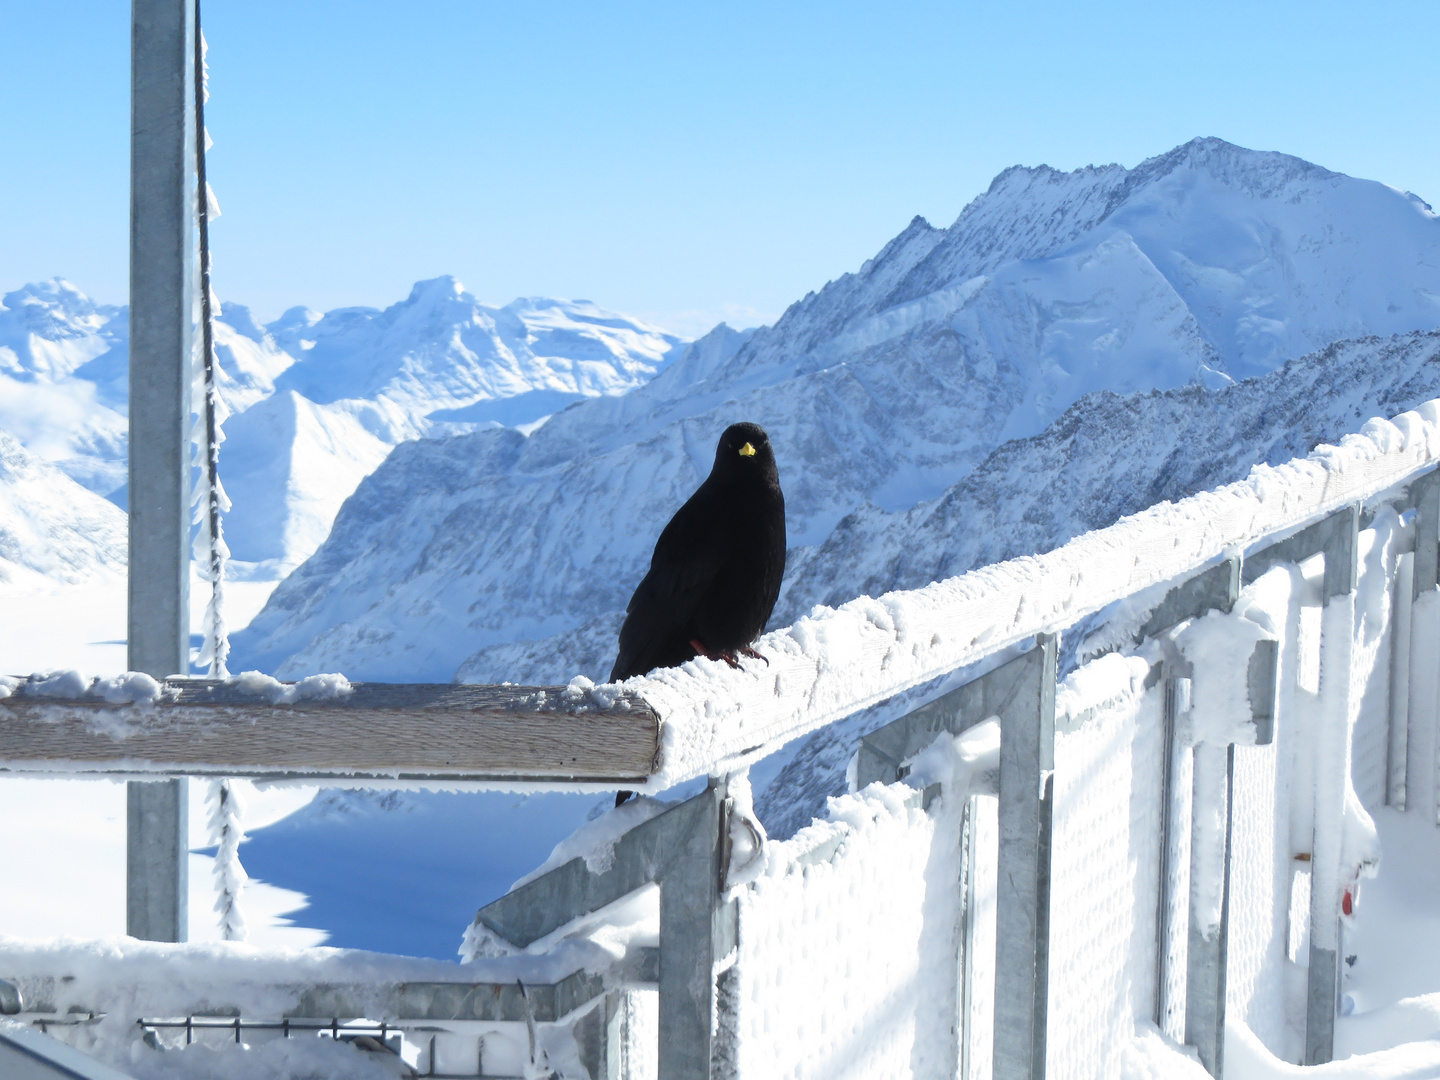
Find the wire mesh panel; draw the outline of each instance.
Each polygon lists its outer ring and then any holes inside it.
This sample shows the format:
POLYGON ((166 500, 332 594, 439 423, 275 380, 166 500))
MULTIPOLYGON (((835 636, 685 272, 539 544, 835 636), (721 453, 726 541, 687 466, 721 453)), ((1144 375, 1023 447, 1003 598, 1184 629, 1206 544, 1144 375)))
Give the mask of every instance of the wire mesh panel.
POLYGON ((1163 739, 1162 725, 1163 689, 1142 685, 1150 665, 1142 660, 1111 655, 1070 677, 1095 704, 1082 709, 1074 694, 1069 717, 1057 714, 1055 797, 1052 856, 1050 969, 1047 1076, 1054 1078, 1120 1076, 1125 1049, 1134 1041, 1136 1023, 1151 1016, 1154 984, 1163 739))
POLYGON ((736 975, 737 1071, 742 1080, 842 1080, 846 1078, 940 1078, 953 1076, 957 1063, 957 942, 961 861, 959 813, 937 802, 928 814, 914 803, 912 788, 874 784, 858 794, 832 800, 829 821, 812 824, 791 840, 773 845, 767 872, 742 894, 736 975))
MULTIPOLYGON (((1257 616, 1263 611, 1279 641, 1277 714, 1272 745, 1237 747, 1234 759, 1227 973, 1227 1008, 1229 1017, 1243 1021, 1275 1055, 1293 1061, 1299 1058, 1304 1003, 1287 986, 1287 935, 1290 931, 1293 866, 1309 864, 1295 860, 1295 854, 1309 851, 1308 838, 1302 835, 1310 814, 1305 808, 1292 835, 1293 803, 1306 794, 1297 787, 1296 767, 1311 751, 1306 724, 1312 721, 1317 697, 1301 683, 1318 648, 1304 613, 1308 601, 1319 602, 1318 590, 1311 596, 1298 569, 1286 565, 1269 571, 1246 589, 1240 604, 1257 616)), ((1296 910, 1308 920, 1308 901, 1296 910)))

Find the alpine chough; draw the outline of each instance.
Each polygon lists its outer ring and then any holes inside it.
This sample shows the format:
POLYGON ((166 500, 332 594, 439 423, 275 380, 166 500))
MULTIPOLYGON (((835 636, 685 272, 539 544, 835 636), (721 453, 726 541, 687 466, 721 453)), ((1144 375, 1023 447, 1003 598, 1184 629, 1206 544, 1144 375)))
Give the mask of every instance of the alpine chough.
POLYGON ((737 654, 760 657, 750 646, 762 633, 778 596, 786 559, 784 502, 773 452, 765 431, 754 423, 738 423, 727 428, 719 440, 712 472, 660 533, 648 572, 631 597, 620 633, 618 655, 610 676, 611 682, 682 663, 700 654, 738 666, 737 654))

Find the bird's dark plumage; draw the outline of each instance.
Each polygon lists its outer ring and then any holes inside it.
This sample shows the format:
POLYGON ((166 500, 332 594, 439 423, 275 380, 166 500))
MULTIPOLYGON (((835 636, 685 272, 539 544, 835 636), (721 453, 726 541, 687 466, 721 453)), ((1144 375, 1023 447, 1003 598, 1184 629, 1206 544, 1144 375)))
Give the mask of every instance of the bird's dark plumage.
POLYGON ((620 634, 618 656, 609 679, 617 681, 658 668, 678 665, 702 653, 732 662, 760 636, 778 597, 786 556, 784 503, 772 448, 764 430, 753 423, 732 424, 721 436, 711 474, 672 518, 656 542, 649 571, 631 598, 620 634))

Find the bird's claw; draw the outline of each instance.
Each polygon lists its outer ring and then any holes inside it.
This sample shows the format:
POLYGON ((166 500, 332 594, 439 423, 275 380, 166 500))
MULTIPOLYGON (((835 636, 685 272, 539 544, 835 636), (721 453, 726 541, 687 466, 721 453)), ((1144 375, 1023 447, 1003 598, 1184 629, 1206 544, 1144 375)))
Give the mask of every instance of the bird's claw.
POLYGON ((750 646, 745 646, 740 651, 745 657, 760 659, 769 667, 769 661, 767 657, 750 646))
MULTIPOLYGON (((722 660, 733 669, 738 669, 742 666, 733 652, 712 653, 697 639, 691 639, 690 644, 696 651, 697 655, 713 660, 722 660)), ((749 646, 744 646, 738 651, 743 655, 748 657, 759 658, 769 665, 768 659, 749 646)))

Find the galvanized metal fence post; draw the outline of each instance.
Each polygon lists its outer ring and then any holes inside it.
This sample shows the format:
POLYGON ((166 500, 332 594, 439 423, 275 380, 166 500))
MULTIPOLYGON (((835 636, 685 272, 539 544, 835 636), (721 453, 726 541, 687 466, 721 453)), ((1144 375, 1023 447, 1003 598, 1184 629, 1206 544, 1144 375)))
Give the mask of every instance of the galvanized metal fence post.
POLYGON ((1045 1077, 1048 994, 1051 840, 1054 782, 1054 727, 1057 637, 1047 634, 1037 636, 1037 648, 1020 658, 1024 663, 1009 707, 999 712, 1001 732, 998 822, 1000 845, 999 850, 993 1076, 998 1080, 1041 1080, 1045 1077))
POLYGON ((1417 807, 1434 823, 1440 823, 1440 784, 1437 775, 1437 681, 1440 659, 1426 643, 1433 642, 1437 615, 1435 594, 1440 575, 1440 471, 1432 471, 1411 484, 1410 497, 1416 511, 1409 614, 1409 649, 1404 690, 1407 697, 1404 736, 1403 759, 1392 762, 1392 774, 1399 773, 1403 782, 1404 808, 1417 807))
MULTIPOLYGON (((940 733, 956 735, 993 717, 1001 723, 1001 767, 999 871, 1003 882, 1008 869, 1028 878, 1029 909, 1009 925, 1010 945, 1002 941, 1008 925, 1002 916, 997 923, 997 980, 1005 981, 1007 991, 996 985, 994 1067, 995 1077, 1027 1076, 1033 1062, 1043 1075, 1048 962, 1050 773, 1053 768, 1054 713, 1057 637, 1037 634, 1035 647, 862 738, 854 764, 857 789, 874 782, 893 784, 905 776, 905 763, 930 746, 940 733), (1007 851, 1004 828, 1006 760, 1015 776, 1033 774, 1032 781, 1011 780, 1010 791, 1012 826, 1028 813, 1030 820, 1019 824, 1020 845, 1007 851), (1028 1034, 1023 1051, 1017 1043, 1002 1069, 998 1032, 1023 1013, 1028 1034), (1003 1012, 999 1002, 1006 991, 1011 995, 1011 1012, 1003 1012), (1006 960, 1017 960, 1020 968, 1005 969, 1006 960), (1026 753, 1034 760, 1024 765, 1026 753)), ((985 857, 975 842, 976 800, 971 796, 960 814, 958 843, 962 846, 961 924, 957 929, 954 1052, 959 1075, 968 1078, 977 1068, 969 1025, 973 1019, 977 861, 985 857)), ((999 897, 1000 911, 1010 901, 999 897)))
MULTIPOLYGON (((1194 1047, 1207 1071, 1214 1077, 1222 1077, 1226 1002, 1234 746, 1198 745, 1192 749, 1191 831, 1185 1002, 1185 1043, 1194 1047), (1201 812, 1201 807, 1218 808, 1220 820, 1201 812), (1214 910, 1217 893, 1219 911, 1214 910)), ((1241 591, 1242 567, 1239 560, 1229 560, 1231 569, 1226 578, 1226 591, 1212 607, 1230 612, 1241 591)))
POLYGON ((665 1080, 710 1080, 715 1049, 716 993, 716 964, 736 946, 735 906, 720 904, 726 862, 722 848, 728 787, 724 779, 712 779, 704 797, 703 811, 681 843, 680 852, 659 882, 660 889, 660 938, 658 1075, 665 1080))
MULTIPOLYGON (((128 667, 159 677, 190 671, 188 607, 190 515, 189 452, 191 366, 194 340, 195 252, 194 8, 192 0, 133 0, 130 273, 128 667)), ((127 843, 127 933, 150 940, 181 941, 187 930, 186 781, 128 784, 127 843)))
POLYGON ((1350 506, 1330 516, 1331 535, 1324 549, 1325 559, 1322 614, 1319 725, 1315 771, 1315 819, 1311 865, 1310 939, 1304 1065, 1322 1064, 1332 1060, 1340 974, 1341 826, 1344 794, 1350 767, 1349 724, 1353 688, 1351 671, 1355 626, 1355 592, 1358 582, 1359 506, 1350 506))
MULTIPOLYGON (((715 1029, 734 1018, 720 1005, 716 966, 734 951, 737 940, 737 904, 721 901, 728 862, 728 829, 731 804, 727 778, 712 778, 704 792, 631 829, 617 840, 609 869, 593 872, 578 857, 517 888, 477 912, 476 926, 518 947, 527 947, 575 920, 654 883, 660 890, 660 917, 658 970, 659 1076, 665 1080, 710 1080, 726 1071, 722 1051, 731 1033, 715 1029)), ((615 1022, 621 1004, 618 998, 605 1005, 604 1041, 591 1037, 589 1059, 597 1065, 621 1061, 623 1022, 615 1022)))
POLYGON ((1177 674, 1165 676, 1164 686, 1159 879, 1157 894, 1157 946, 1153 1020, 1159 1029, 1176 1042, 1185 1042, 1185 994, 1189 914, 1189 869, 1193 784, 1193 749, 1179 736, 1179 721, 1190 709, 1191 679, 1177 674))
POLYGON ((1195 1048, 1207 1072, 1218 1079, 1223 1073, 1227 980, 1234 759, 1235 747, 1200 744, 1193 751, 1194 784, 1185 1012, 1185 1042, 1195 1048), (1218 809, 1218 818, 1200 811, 1201 806, 1218 809))

